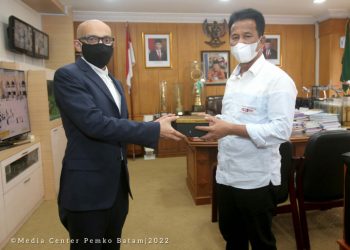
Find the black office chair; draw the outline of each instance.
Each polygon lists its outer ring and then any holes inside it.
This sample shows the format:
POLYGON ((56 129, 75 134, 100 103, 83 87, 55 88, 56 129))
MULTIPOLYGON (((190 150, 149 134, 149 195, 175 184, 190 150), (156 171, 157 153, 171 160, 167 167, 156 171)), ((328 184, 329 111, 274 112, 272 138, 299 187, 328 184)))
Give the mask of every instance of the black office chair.
POLYGON ((344 207, 344 239, 346 244, 350 245, 350 152, 348 152, 342 155, 342 156, 346 166, 345 185, 345 189, 344 200, 345 198, 344 207))
POLYGON ((281 165, 281 185, 276 188, 277 203, 276 214, 291 213, 297 250, 302 250, 303 248, 301 227, 298 209, 296 196, 295 185, 294 187, 295 181, 294 177, 295 173, 294 165, 292 160, 293 158, 293 147, 292 143, 288 141, 280 145, 281 165), (289 197, 289 203, 287 201, 289 197))
POLYGON ((206 102, 205 106, 206 110, 206 113, 210 115, 214 115, 221 114, 222 105, 222 101, 223 97, 222 95, 217 95, 219 96, 207 96, 206 98, 206 102))
POLYGON ((350 131, 337 130, 339 131, 322 131, 311 136, 306 146, 304 156, 298 159, 296 163, 296 192, 303 238, 303 245, 305 249, 310 249, 310 242, 309 238, 306 214, 306 210, 323 210, 338 207, 342 207, 344 204, 344 163, 342 158, 342 154, 350 150, 350 131))
MULTIPOLYGON (((276 210, 276 214, 287 213, 292 213, 292 218, 295 236, 296 242, 297 250, 303 250, 301 228, 298 210, 296 200, 296 195, 294 185, 294 171, 292 161, 293 147, 291 142, 288 141, 280 145, 281 163, 281 185, 276 187, 277 203, 278 205, 276 210), (290 201, 289 203, 284 203, 288 200, 288 196, 290 201)), ((217 219, 218 210, 217 207, 216 184, 216 163, 213 166, 213 173, 212 206, 212 216, 211 221, 216 223, 217 219)))

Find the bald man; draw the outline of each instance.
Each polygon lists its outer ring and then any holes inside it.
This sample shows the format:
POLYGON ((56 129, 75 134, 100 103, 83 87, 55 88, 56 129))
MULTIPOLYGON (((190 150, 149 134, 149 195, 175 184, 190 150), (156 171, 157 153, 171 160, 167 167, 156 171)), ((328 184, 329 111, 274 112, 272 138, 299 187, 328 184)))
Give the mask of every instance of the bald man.
POLYGON ((114 38, 112 36, 110 27, 99 20, 89 20, 78 25, 77 34, 78 39, 73 42, 77 51, 81 51, 83 56, 74 63, 65 66, 57 70, 54 79, 54 91, 57 104, 60 110, 63 124, 68 141, 63 162, 58 200, 60 219, 69 232, 71 240, 70 249, 121 249, 119 244, 123 226, 128 212, 128 198, 130 191, 127 163, 126 147, 127 143, 138 144, 148 147, 156 148, 160 136, 180 141, 184 136, 173 129, 170 124, 178 117, 172 116, 166 116, 154 122, 136 122, 128 120, 127 108, 122 87, 119 81, 108 73, 107 65, 113 53, 114 38))

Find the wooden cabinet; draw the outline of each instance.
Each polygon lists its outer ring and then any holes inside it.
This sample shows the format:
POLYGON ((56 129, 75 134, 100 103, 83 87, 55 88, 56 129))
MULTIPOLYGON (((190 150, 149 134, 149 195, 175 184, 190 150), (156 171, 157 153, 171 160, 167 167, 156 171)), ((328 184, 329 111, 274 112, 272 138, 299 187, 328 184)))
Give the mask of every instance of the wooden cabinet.
MULTIPOLYGON (((217 146, 217 142, 192 141, 188 141, 187 152, 186 150, 187 160, 187 178, 186 180, 188 188, 191 194, 196 205, 208 204, 211 203, 212 190, 213 180, 213 165, 217 160, 217 155, 218 151, 217 146)), ((290 138, 293 145, 293 156, 303 156, 305 148, 308 140, 308 136, 295 136, 290 138)))
POLYGON ((2 175, 0 171, 0 226, 0 248, 1 246, 1 242, 3 242, 6 236, 6 227, 2 225, 5 225, 5 211, 4 206, 3 193, 2 184, 1 186, 2 175))
POLYGON ((0 152, 1 183, 0 204, 0 221, 1 225, 0 230, 0 246, 5 244, 7 238, 14 234, 17 229, 21 226, 43 199, 44 194, 43 179, 40 143, 31 143, 17 148, 13 148, 0 152))
MULTIPOLYGON (((47 80, 52 80, 54 75, 54 71, 49 69, 45 70, 27 70, 28 86, 28 101, 29 105, 30 119, 32 134, 39 138, 42 146, 42 157, 44 180, 45 200, 53 200, 57 198, 55 175, 54 157, 58 157, 65 152, 62 148, 54 148, 52 140, 51 131, 63 125, 61 119, 50 120, 48 96, 47 84, 47 80)), ((59 135, 65 136, 64 134, 59 135)))
POLYGON ((216 161, 217 157, 217 143, 205 142, 190 142, 187 148, 187 176, 186 183, 196 205, 208 204, 211 202, 212 184, 212 169, 213 165, 216 161))
POLYGON ((52 151, 53 165, 54 169, 55 187, 56 193, 58 193, 59 187, 60 178, 62 167, 62 162, 64 155, 66 147, 67 141, 64 130, 62 125, 58 127, 51 130, 51 145, 52 149, 55 149, 52 151))
POLYGON ((157 157, 168 157, 181 156, 185 156, 186 154, 187 149, 187 145, 185 141, 181 140, 182 141, 175 141, 173 140, 160 138, 158 145, 157 153, 157 157))
POLYGON ((341 239, 343 240, 338 240, 337 242, 339 245, 339 250, 350 250, 350 246, 344 241, 346 240, 341 239))

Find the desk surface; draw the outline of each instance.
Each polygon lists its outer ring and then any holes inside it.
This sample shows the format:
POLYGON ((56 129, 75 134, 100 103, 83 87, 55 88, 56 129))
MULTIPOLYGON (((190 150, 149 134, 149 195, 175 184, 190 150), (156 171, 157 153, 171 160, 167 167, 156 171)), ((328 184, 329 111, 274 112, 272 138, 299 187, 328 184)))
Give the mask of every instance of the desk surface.
MULTIPOLYGON (((218 144, 217 141, 204 141, 198 138, 188 138, 187 141, 188 145, 196 147, 217 147, 218 144)), ((303 142, 307 142, 309 138, 309 136, 303 135, 292 135, 294 136, 290 137, 290 141, 293 143, 303 142)))

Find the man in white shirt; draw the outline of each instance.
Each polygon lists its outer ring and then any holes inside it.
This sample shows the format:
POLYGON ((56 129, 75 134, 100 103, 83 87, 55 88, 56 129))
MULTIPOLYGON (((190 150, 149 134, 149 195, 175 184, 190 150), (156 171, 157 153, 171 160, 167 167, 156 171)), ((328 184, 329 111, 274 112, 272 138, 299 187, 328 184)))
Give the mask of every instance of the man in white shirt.
POLYGON ((229 23, 231 52, 240 63, 233 72, 227 82, 223 102, 222 115, 215 117, 207 117, 210 123, 210 127, 196 127, 209 132, 201 138, 205 140, 219 140, 218 147, 218 165, 216 177, 218 194, 219 222, 220 231, 227 243, 226 249, 248 250, 249 242, 254 250, 269 249, 276 250, 276 241, 271 228, 273 214, 276 207, 275 187, 281 184, 279 145, 288 140, 291 134, 295 103, 297 92, 293 81, 284 71, 265 60, 262 51, 265 39, 264 34, 265 23, 263 15, 254 9, 245 9, 232 14, 229 23))

